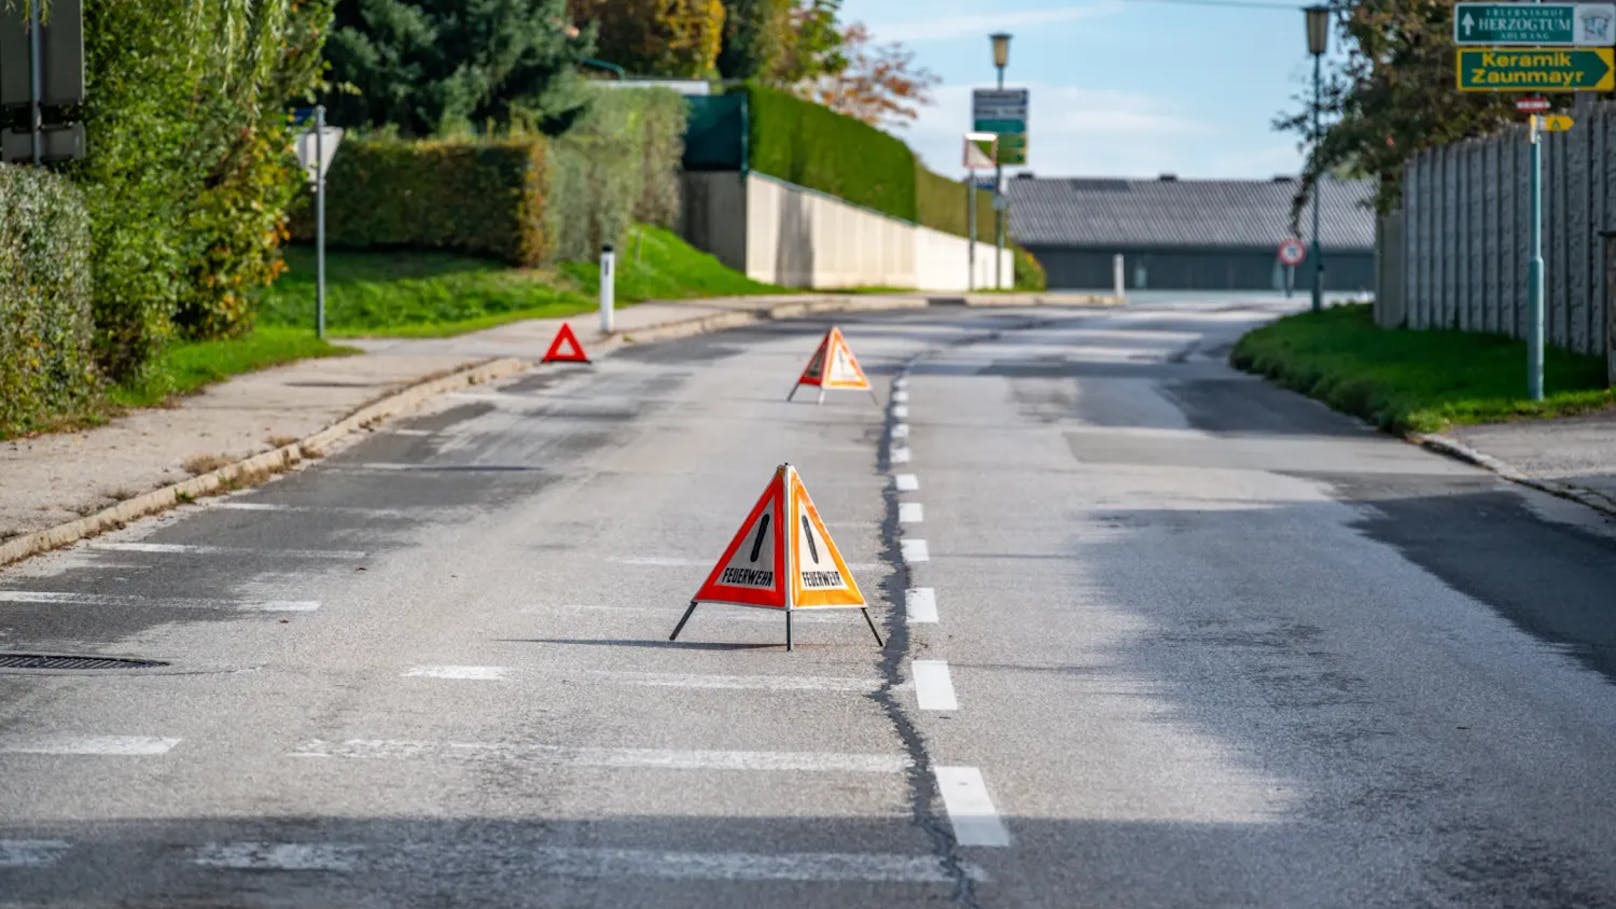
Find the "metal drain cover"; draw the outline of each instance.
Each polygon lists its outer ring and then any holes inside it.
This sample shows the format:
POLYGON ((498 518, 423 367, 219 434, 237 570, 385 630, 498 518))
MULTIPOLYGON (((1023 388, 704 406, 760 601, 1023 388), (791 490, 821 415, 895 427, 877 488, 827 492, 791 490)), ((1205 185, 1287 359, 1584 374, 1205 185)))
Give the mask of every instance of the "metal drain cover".
POLYGON ((0 669, 45 670, 81 670, 126 669, 161 667, 170 665, 162 661, 106 657, 32 654, 0 653, 0 669))

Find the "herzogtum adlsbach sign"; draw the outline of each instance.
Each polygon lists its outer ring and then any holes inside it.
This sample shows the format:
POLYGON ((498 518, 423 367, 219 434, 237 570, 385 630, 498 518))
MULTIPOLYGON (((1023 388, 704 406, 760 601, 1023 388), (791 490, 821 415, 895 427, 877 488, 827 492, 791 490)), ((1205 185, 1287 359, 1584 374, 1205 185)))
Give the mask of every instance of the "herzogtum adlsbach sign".
POLYGON ((1507 3, 1457 3, 1454 12, 1454 36, 1458 45, 1515 45, 1549 47, 1608 47, 1616 43, 1616 3, 1507 3))

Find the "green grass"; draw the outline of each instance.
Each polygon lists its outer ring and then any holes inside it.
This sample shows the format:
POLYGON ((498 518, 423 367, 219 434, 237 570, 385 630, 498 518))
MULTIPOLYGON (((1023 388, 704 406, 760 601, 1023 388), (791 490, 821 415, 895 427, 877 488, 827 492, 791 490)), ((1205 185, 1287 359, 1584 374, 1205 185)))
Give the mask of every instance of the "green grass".
MULTIPOLYGON (((493 261, 439 252, 334 250, 327 253, 327 328, 333 336, 447 336, 523 319, 560 317, 591 311, 598 306, 598 271, 596 263, 564 263, 555 269, 518 269, 493 261)), ((619 306, 647 300, 785 292, 780 287, 754 282, 685 243, 669 230, 639 226, 619 254, 616 296, 619 306)), ((288 273, 264 293, 259 310, 260 324, 282 326, 312 325, 315 293, 313 250, 304 246, 287 249, 288 273)))
POLYGON ((235 375, 308 358, 344 355, 358 352, 351 348, 336 346, 316 338, 311 330, 263 327, 240 339, 180 343, 169 346, 156 358, 141 379, 109 388, 107 402, 116 407, 134 408, 158 405, 175 395, 184 394, 235 375))
POLYGON ((1384 429, 1401 434, 1435 432, 1452 425, 1571 415, 1616 406, 1616 398, 1607 386, 1604 359, 1548 348, 1545 357, 1545 401, 1526 400, 1527 358, 1525 343, 1500 335, 1376 328, 1369 304, 1357 304, 1290 316, 1248 333, 1236 345, 1230 359, 1236 367, 1267 376, 1285 386, 1321 400, 1336 409, 1366 418, 1384 429))

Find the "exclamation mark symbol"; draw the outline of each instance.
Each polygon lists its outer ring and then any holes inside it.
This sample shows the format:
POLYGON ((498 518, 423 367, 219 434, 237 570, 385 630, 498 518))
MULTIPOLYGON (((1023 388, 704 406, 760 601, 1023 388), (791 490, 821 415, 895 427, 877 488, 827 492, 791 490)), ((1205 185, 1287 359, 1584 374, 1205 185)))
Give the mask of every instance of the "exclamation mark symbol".
POLYGON ((758 561, 763 543, 771 518, 770 514, 765 513, 759 522, 758 529, 750 555, 750 562, 754 563, 758 561))
POLYGON ((805 536, 809 549, 812 561, 816 566, 819 562, 819 558, 813 534, 811 530, 809 520, 806 515, 801 515, 801 521, 805 536))

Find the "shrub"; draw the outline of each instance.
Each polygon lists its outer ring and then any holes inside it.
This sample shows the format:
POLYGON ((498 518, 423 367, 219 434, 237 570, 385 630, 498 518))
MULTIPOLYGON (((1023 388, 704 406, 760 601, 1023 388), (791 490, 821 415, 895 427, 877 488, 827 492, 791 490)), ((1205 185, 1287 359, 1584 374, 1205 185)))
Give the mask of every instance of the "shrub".
POLYGON ((26 432, 83 406, 98 387, 92 356, 89 220, 80 194, 56 176, 43 171, 0 164, 0 437, 26 432))
POLYGON ((680 95, 665 89, 625 89, 596 87, 588 95, 588 110, 565 135, 552 140, 548 211, 556 240, 553 254, 560 260, 593 259, 604 242, 620 243, 632 220, 668 227, 678 222, 680 173, 686 105, 680 95))
POLYGON ((1013 286, 1015 290, 1026 291, 1047 291, 1047 275, 1042 265, 1031 252, 1019 244, 1011 242, 1010 247, 1013 254, 1013 286))
POLYGON ((749 99, 749 152, 751 169, 908 221, 916 222, 916 165, 913 153, 902 141, 878 129, 819 105, 781 91, 754 85, 744 87, 749 99))
MULTIPOLYGON (((969 236, 966 188, 963 182, 950 179, 931 171, 916 161, 915 170, 917 211, 915 220, 921 225, 944 232, 964 237, 969 236)), ((977 189, 977 236, 980 241, 992 242, 995 236, 995 223, 992 192, 977 189)))
MULTIPOLYGON (((358 249, 398 247, 437 249, 497 258, 516 265, 533 266, 549 259, 554 243, 546 218, 547 144, 542 137, 493 140, 454 139, 413 142, 387 138, 345 139, 333 161, 327 187, 326 227, 328 245, 358 249)), ((309 241, 314 235, 313 207, 306 195, 293 214, 293 235, 309 241)))

